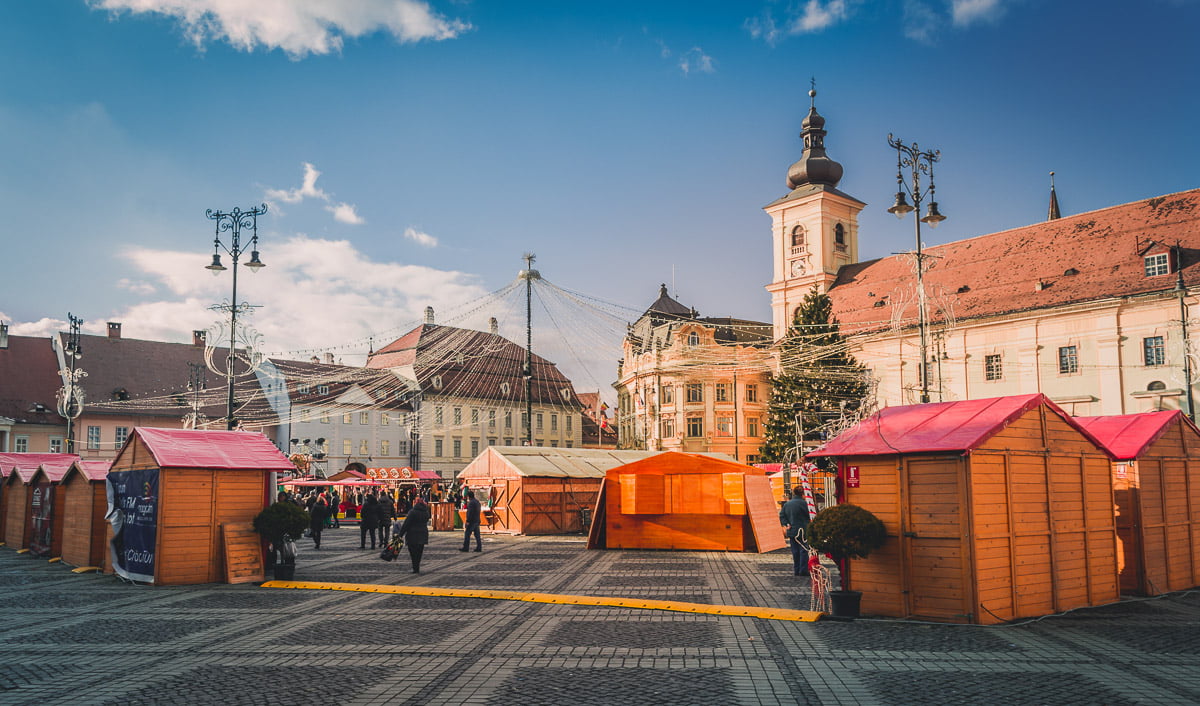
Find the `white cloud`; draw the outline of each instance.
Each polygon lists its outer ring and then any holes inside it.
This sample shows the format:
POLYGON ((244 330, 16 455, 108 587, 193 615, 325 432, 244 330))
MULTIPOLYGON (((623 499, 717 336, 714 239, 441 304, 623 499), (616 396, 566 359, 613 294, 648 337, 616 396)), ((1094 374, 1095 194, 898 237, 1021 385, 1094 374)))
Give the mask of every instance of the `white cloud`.
POLYGON ((692 70, 704 73, 714 73, 713 59, 702 51, 699 47, 694 47, 680 57, 679 66, 685 75, 689 74, 692 70))
POLYGON ((960 27, 967 27, 978 22, 991 22, 996 20, 1002 15, 1005 8, 1000 0, 951 0, 951 14, 954 25, 960 27))
POLYGON ((848 15, 848 8, 846 0, 828 0, 824 3, 819 0, 809 0, 804 6, 802 13, 792 21, 789 31, 794 34, 820 32, 837 23, 846 19, 848 15))
POLYGON ((269 201, 281 201, 291 204, 299 203, 306 198, 315 198, 328 201, 329 197, 324 191, 316 187, 316 181, 322 174, 311 163, 303 162, 304 174, 301 186, 292 190, 266 189, 265 198, 269 201))
MULTIPOLYGON (((435 306, 441 319, 453 310, 481 298, 487 293, 474 275, 409 264, 373 261, 346 240, 330 240, 297 235, 287 239, 259 242, 265 268, 254 274, 243 271, 238 278, 239 301, 257 305, 249 323, 263 335, 269 353, 342 346, 361 340, 361 351, 352 346, 345 354, 347 364, 361 364, 366 347, 365 337, 376 333, 376 348, 421 321, 425 305, 435 306)), ((137 303, 112 313, 105 321, 122 321, 125 338, 188 342, 191 330, 206 329, 219 317, 207 307, 229 299, 231 283, 228 272, 214 278, 203 270, 210 255, 194 252, 142 249, 127 249, 122 255, 141 271, 142 278, 156 283, 165 295, 154 301, 137 303)), ((12 328, 16 335, 46 335, 66 328, 65 322, 45 319, 12 328)), ((84 323, 88 333, 104 333, 104 321, 84 323)))
POLYGON ((355 225, 360 225, 366 222, 356 211, 356 206, 342 202, 334 205, 326 206, 326 210, 332 213, 337 221, 348 224, 355 225))
POLYGON ((279 201, 290 204, 298 204, 307 199, 314 199, 326 202, 325 210, 331 213, 337 221, 352 225, 360 225, 366 222, 357 212, 356 206, 345 202, 334 203, 331 195, 316 185, 317 179, 321 176, 321 172, 315 168, 314 164, 303 162, 304 172, 301 186, 293 189, 277 189, 267 188, 264 194, 264 200, 272 204, 279 201))
POLYGON ((127 278, 121 278, 116 283, 118 288, 126 290, 135 294, 146 295, 152 294, 157 290, 154 286, 148 282, 132 280, 127 278))
POLYGON ((770 45, 775 45, 779 38, 781 33, 773 17, 769 11, 765 11, 761 17, 748 18, 744 23, 744 27, 754 39, 762 39, 770 45))
POLYGON ((416 0, 88 0, 91 7, 121 13, 162 15, 177 21, 188 39, 200 48, 212 41, 225 41, 237 49, 249 52, 261 47, 269 50, 280 49, 295 60, 311 54, 324 54, 340 52, 347 37, 352 39, 384 31, 401 43, 454 38, 472 27, 467 22, 444 17, 431 9, 428 3, 416 0))
POLYGON ((415 229, 411 227, 407 227, 404 232, 404 237, 415 242, 420 245, 427 248, 433 248, 438 246, 439 242, 437 238, 426 233, 415 229))
POLYGON ((903 25, 903 32, 907 38, 924 43, 931 43, 935 32, 944 22, 943 18, 929 5, 919 0, 907 0, 904 4, 903 25))

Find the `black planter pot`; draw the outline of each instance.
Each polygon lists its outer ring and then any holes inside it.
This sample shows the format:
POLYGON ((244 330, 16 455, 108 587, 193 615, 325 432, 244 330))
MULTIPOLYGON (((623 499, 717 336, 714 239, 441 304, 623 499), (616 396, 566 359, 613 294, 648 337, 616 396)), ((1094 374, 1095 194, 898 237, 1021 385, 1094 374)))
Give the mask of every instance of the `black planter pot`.
POLYGON ((293 580, 295 572, 295 563, 276 563, 274 567, 273 566, 275 580, 279 580, 286 581, 293 580))
POLYGON ((832 608, 832 615, 836 617, 855 618, 860 617, 860 608, 862 592, 858 591, 847 591, 835 590, 829 592, 832 608))

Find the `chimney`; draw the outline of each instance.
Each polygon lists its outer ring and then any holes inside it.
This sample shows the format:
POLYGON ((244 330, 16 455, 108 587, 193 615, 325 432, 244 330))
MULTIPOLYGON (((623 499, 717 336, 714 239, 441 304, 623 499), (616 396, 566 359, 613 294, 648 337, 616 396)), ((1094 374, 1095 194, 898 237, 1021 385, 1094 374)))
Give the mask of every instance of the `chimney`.
POLYGON ((193 345, 199 347, 205 346, 206 342, 206 331, 202 330, 193 330, 193 345))
POLYGON ((494 317, 489 317, 489 333, 493 335, 498 335, 498 320, 494 317))
POLYGON ((435 324, 434 311, 432 306, 427 306, 425 309, 425 323, 431 325, 435 324))
POLYGON ((8 332, 9 326, 5 323, 0 323, 0 349, 8 349, 8 332))
POLYGON ((122 324, 118 322, 107 322, 107 329, 108 337, 114 339, 121 339, 121 328, 122 324))
POLYGON ((331 352, 326 352, 324 355, 324 362, 327 364, 334 364, 334 354, 331 352))

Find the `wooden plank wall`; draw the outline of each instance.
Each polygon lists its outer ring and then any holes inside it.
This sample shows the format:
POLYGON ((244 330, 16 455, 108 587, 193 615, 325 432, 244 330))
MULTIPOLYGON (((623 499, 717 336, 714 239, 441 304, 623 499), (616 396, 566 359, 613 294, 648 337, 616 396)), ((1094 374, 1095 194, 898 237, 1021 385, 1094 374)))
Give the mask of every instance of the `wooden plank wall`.
POLYGON ((29 510, 29 487, 21 482, 14 471, 6 485, 5 499, 6 507, 4 535, 5 542, 8 547, 15 550, 27 548, 29 539, 27 523, 27 517, 29 510))
POLYGON ((976 558, 978 620, 984 623, 1047 614, 1081 606, 1107 603, 1118 599, 1116 533, 1109 460, 1084 436, 1047 408, 1030 410, 994 436, 970 456, 972 534, 976 558), (1003 559, 1007 548, 1008 567, 1003 559))
POLYGON ((912 457, 905 459, 902 478, 906 502, 903 506, 901 553, 906 563, 905 584, 909 616, 951 622, 969 622, 972 618, 974 583, 971 573, 973 550, 965 540, 967 523, 964 460, 959 455, 940 455, 935 457, 912 457))
MULTIPOLYGON (((606 547, 613 548, 743 551, 747 548, 744 515, 733 516, 724 513, 727 504, 723 497, 723 478, 721 474, 678 474, 669 476, 637 475, 636 478, 660 478, 664 489, 663 514, 631 514, 624 508, 623 497, 627 497, 623 481, 628 474, 617 474, 618 488, 609 483, 606 508, 606 547)), ((636 486, 639 491, 644 487, 639 479, 636 486)), ((641 510, 644 505, 638 504, 635 509, 641 510)))
POLYGON ((91 566, 92 523, 93 517, 92 509, 94 493, 89 480, 74 471, 62 486, 64 490, 64 498, 61 510, 63 517, 62 558, 65 563, 74 566, 91 566))
MULTIPOLYGON (((732 480, 740 480, 743 485, 740 495, 744 500, 740 503, 747 518, 756 551, 763 553, 785 548, 787 546, 778 517, 778 508, 771 495, 769 480, 764 476, 737 474, 725 474, 724 483, 728 495, 736 490, 730 487, 732 480)), ((751 548, 750 541, 744 541, 747 550, 751 548)))
POLYGON ((1138 568, 1137 561, 1141 562, 1142 573, 1129 582, 1123 577, 1123 585, 1136 584, 1134 592, 1152 595, 1191 588, 1200 585, 1200 437, 1181 421, 1177 421, 1142 454, 1137 463, 1137 482, 1140 487, 1118 495, 1123 510, 1130 502, 1137 502, 1140 520, 1134 547, 1142 551, 1136 560, 1129 561, 1129 570, 1138 568))
POLYGON ((526 477, 523 481, 523 501, 521 511, 522 521, 520 529, 522 535, 548 535, 578 533, 581 529, 579 512, 581 508, 593 509, 602 482, 601 478, 560 478, 526 477))
POLYGON ((875 456, 843 459, 845 465, 859 466, 860 484, 859 488, 845 488, 846 502, 863 507, 877 516, 885 525, 887 538, 883 546, 866 559, 852 561, 849 569, 850 589, 863 592, 862 607, 863 613, 902 618, 908 614, 904 598, 903 562, 900 543, 901 519, 900 460, 898 456, 875 456))
POLYGON ((224 551, 220 525, 224 523, 248 523, 265 507, 265 474, 259 471, 192 469, 163 469, 160 479, 160 505, 159 509, 155 583, 161 585, 182 585, 224 581, 224 551))

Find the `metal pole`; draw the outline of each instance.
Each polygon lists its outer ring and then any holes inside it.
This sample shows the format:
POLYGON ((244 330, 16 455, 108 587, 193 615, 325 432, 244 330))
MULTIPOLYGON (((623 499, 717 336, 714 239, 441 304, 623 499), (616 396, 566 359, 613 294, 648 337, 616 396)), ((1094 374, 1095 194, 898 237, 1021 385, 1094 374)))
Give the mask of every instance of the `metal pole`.
POLYGON ((1183 280, 1182 267, 1182 248, 1178 243, 1175 248, 1175 263, 1177 275, 1176 290, 1179 296, 1181 323, 1183 355, 1182 357, 1185 381, 1185 389, 1188 417, 1195 423, 1195 416, 1193 392, 1193 382, 1189 354, 1188 314, 1186 302, 1187 291, 1183 280))
POLYGON ((527 324, 526 329, 527 339, 525 363, 524 369, 526 408, 526 446, 533 446, 532 389, 532 338, 531 309, 532 280, 539 274, 531 268, 536 256, 532 253, 527 253, 523 256, 526 262, 526 269, 522 274, 526 281, 526 304, 527 324))
POLYGON ((232 271, 232 292, 231 307, 230 340, 226 363, 227 379, 227 412, 226 416, 227 430, 233 430, 235 425, 233 414, 235 405, 234 392, 234 372, 233 368, 236 360, 235 351, 237 308, 237 282, 238 264, 240 252, 239 229, 235 227, 232 236, 232 248, 231 253, 233 266, 232 271))
MULTIPOLYGON (((926 293, 923 282, 923 274, 924 270, 921 233, 921 195, 914 190, 917 270, 918 292, 918 317, 920 356, 919 374, 921 389, 921 402, 926 403, 930 402, 927 368, 928 353, 927 332, 927 306, 926 293)), ((916 185, 916 178, 914 178, 914 188, 916 185)))

